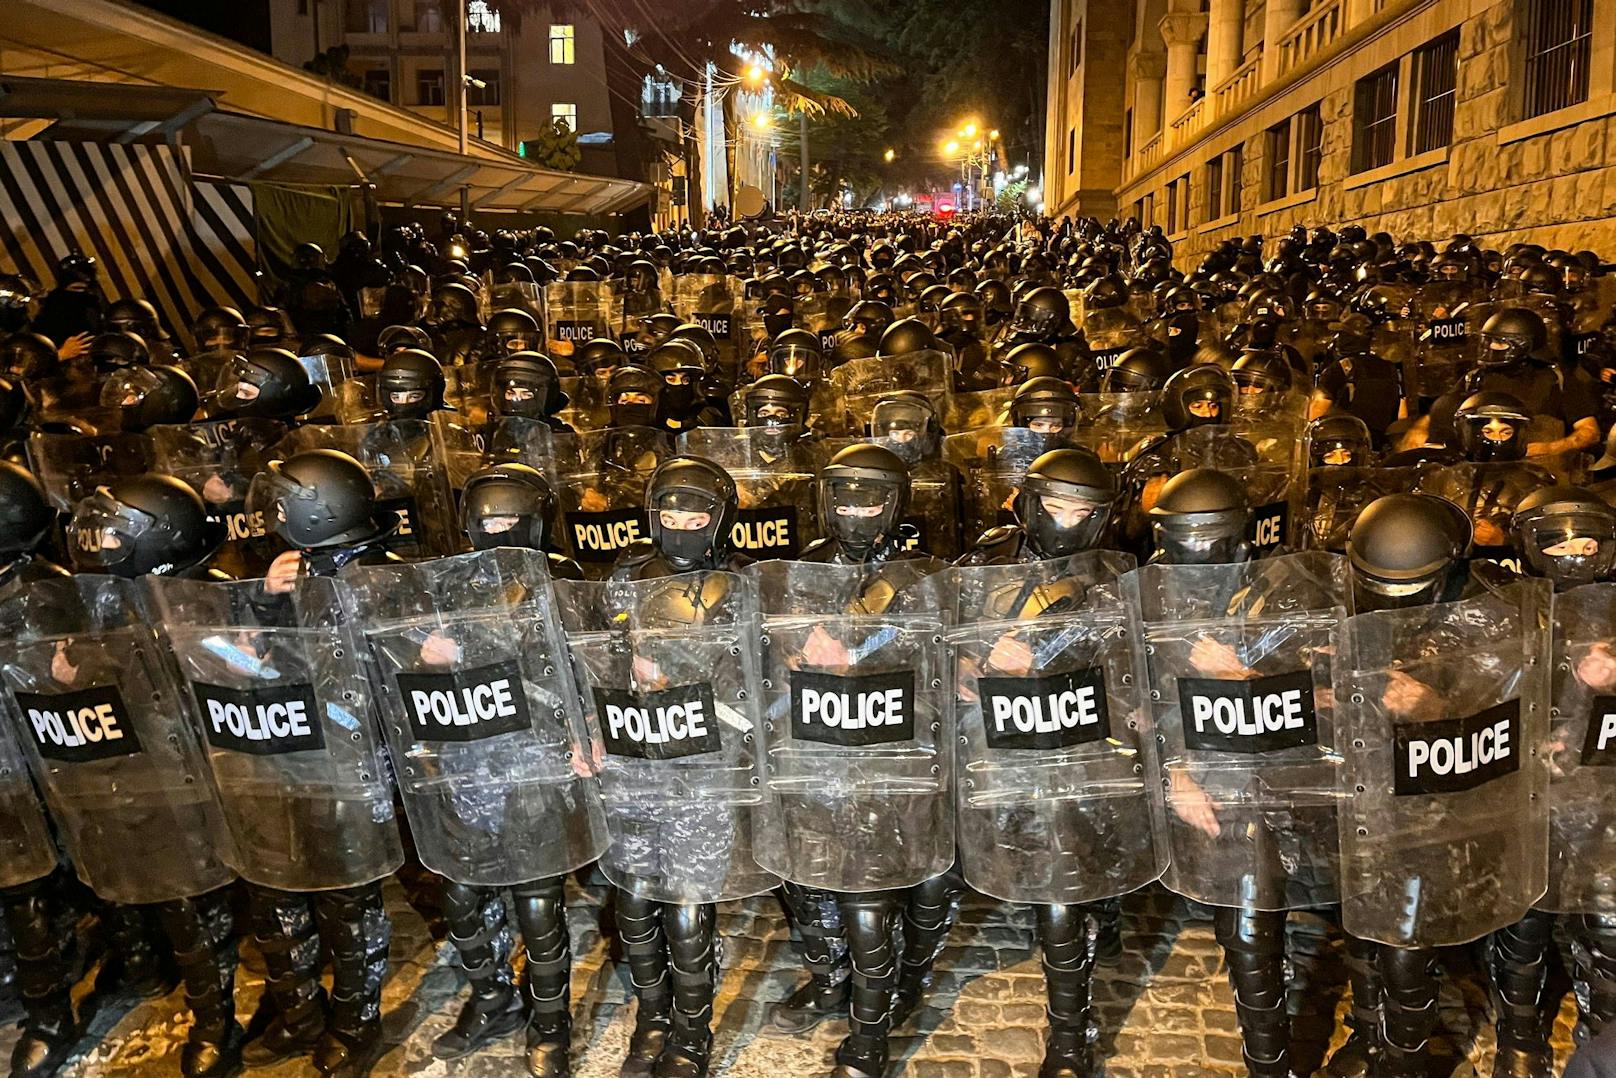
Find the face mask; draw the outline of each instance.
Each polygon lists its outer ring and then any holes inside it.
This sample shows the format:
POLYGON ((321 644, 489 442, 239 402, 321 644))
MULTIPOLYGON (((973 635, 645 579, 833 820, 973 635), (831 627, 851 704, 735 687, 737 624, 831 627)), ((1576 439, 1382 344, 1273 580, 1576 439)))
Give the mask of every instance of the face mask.
POLYGON ((649 426, 654 424, 658 407, 654 404, 640 403, 619 403, 611 406, 610 410, 613 426, 649 426))
POLYGON ((694 410, 697 402, 696 385, 687 383, 682 385, 666 385, 662 394, 662 399, 668 413, 673 416, 685 416, 694 410))

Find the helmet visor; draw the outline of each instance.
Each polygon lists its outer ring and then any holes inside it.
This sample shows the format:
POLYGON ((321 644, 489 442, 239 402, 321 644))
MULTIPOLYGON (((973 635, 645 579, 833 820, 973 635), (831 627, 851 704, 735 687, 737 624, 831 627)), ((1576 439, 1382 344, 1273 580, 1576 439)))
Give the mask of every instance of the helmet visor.
POLYGON ((104 486, 76 504, 67 529, 68 538, 76 562, 106 571, 110 571, 134 558, 141 538, 156 528, 156 522, 150 516, 115 499, 104 486))
POLYGON ((160 377, 148 367, 133 367, 119 370, 110 374, 102 384, 99 396, 101 406, 109 408, 137 407, 160 383, 160 377))

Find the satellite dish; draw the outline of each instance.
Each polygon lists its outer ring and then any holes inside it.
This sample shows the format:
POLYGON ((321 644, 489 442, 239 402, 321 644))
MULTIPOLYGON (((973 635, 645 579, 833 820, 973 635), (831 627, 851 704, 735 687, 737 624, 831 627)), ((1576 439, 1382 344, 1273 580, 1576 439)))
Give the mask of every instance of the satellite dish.
POLYGON ((766 201, 762 191, 757 187, 750 185, 743 185, 738 189, 734 202, 734 213, 737 218, 754 218, 763 212, 766 201))

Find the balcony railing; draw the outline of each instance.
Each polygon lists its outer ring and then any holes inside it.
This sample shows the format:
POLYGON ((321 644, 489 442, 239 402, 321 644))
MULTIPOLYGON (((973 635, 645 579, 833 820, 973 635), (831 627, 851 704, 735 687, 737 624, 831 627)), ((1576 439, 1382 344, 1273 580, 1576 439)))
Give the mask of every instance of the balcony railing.
MULTIPOLYGON (((1278 67, 1280 78, 1303 66, 1335 44, 1346 30, 1348 21, 1348 0, 1328 0, 1307 14, 1279 40, 1281 53, 1278 67)), ((1370 0, 1384 7, 1385 0, 1370 0)))
POLYGON ((1160 159, 1162 155, 1164 138, 1164 132, 1159 131, 1140 147, 1135 159, 1136 163, 1135 172, 1145 172, 1152 168, 1160 159))
POLYGON ((1261 88, 1262 57, 1259 53, 1234 71, 1229 77, 1211 91, 1211 97, 1214 119, 1229 115, 1255 96, 1261 88))
POLYGON ((1203 98, 1194 100, 1180 117, 1172 121, 1168 128, 1167 141, 1169 148, 1176 148, 1190 142, 1206 125, 1206 119, 1209 113, 1206 107, 1206 100, 1203 98))

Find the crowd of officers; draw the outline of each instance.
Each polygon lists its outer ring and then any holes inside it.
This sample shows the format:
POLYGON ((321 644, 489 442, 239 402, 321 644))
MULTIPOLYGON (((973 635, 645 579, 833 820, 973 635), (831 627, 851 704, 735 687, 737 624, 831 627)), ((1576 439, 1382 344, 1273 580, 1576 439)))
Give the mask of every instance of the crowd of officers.
POLYGON ((562 880, 598 864, 638 1004, 623 1075, 698 1078, 710 1071, 718 902, 774 891, 787 911, 808 978, 772 1017, 788 1033, 845 1018, 837 1078, 886 1074, 889 1034, 919 1007, 965 889, 1036 907, 1050 1025, 1041 1078, 1078 1078, 1100 1067, 1088 994, 1095 964, 1121 954, 1120 898, 1157 880, 1214 911, 1251 1075, 1291 1075, 1285 911, 1315 908, 1342 926, 1351 968, 1351 1036, 1325 1067, 1329 1075, 1422 1076, 1436 1019, 1437 947, 1484 940, 1493 980, 1500 1076, 1551 1074, 1546 997, 1558 913, 1571 940, 1581 1041, 1616 1015, 1616 822, 1599 779, 1616 670, 1616 509, 1605 499, 1616 474, 1615 282, 1597 255, 1319 228, 1224 243, 1189 269, 1157 230, 1121 222, 849 215, 650 235, 477 230, 449 219, 434 243, 416 225, 345 237, 333 258, 305 243, 263 307, 211 307, 170 328, 141 297, 106 297, 92 257, 64 258, 51 288, 0 276, 0 631, 8 640, 0 666, 0 885, 25 1015, 12 1075, 41 1078, 62 1067, 85 1031, 70 994, 82 962, 72 924, 92 913, 105 954, 97 985, 160 994, 182 979, 192 1020, 180 1070, 202 1078, 306 1055, 323 1075, 363 1075, 378 1058, 390 926, 380 881, 394 874, 440 917, 471 987, 457 1021, 432 1047, 445 1060, 524 1030, 533 1076, 570 1074, 569 943, 562 880), (249 934, 269 974, 258 1014, 237 1022, 236 940, 249 934))

